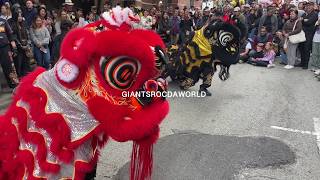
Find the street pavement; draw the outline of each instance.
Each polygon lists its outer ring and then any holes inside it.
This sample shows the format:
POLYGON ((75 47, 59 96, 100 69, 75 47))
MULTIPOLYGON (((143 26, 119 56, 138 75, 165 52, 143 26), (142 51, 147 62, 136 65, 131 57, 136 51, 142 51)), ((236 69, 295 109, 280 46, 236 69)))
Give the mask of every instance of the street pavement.
MULTIPOLYGON (((154 170, 153 179, 160 180, 227 180, 231 179, 246 180, 320 180, 320 158, 317 143, 319 125, 315 119, 320 117, 320 82, 316 80, 311 72, 297 68, 290 70, 286 70, 279 65, 273 69, 269 69, 243 64, 238 64, 230 68, 231 75, 230 79, 224 82, 220 81, 216 74, 211 91, 214 96, 203 98, 169 98, 171 107, 170 113, 161 126, 161 137, 155 148, 154 159, 154 170)), ((97 179, 127 179, 128 166, 123 166, 130 161, 131 143, 122 143, 110 142, 103 151, 99 162, 97 179)), ((176 86, 172 85, 170 90, 179 90, 176 86)), ((190 90, 198 90, 197 86, 190 90)))
MULTIPOLYGON (((161 132, 160 139, 155 147, 154 154, 154 170, 153 179, 158 180, 227 180, 231 179, 242 180, 320 180, 320 160, 318 143, 320 147, 320 82, 315 79, 311 72, 297 68, 290 70, 286 70, 279 65, 272 69, 268 69, 244 64, 239 64, 231 67, 230 71, 231 75, 230 79, 222 83, 215 74, 213 85, 210 89, 214 96, 203 98, 169 98, 171 108, 169 114, 161 126, 161 132)), ((128 165, 131 153, 131 142, 121 143, 110 141, 101 153, 101 157, 98 165, 97 180, 127 179, 128 165)), ((4 99, 10 99, 10 94, 0 94, 0 109, 4 99)), ((170 90, 180 90, 177 86, 171 83, 170 90)), ((190 89, 197 92, 198 86, 190 89)))
POLYGON ((0 113, 4 112, 6 108, 9 104, 11 101, 11 93, 1 93, 0 91, 0 113))
POLYGON ((5 108, 8 106, 11 101, 11 93, 8 92, 8 88, 4 88, 6 85, 6 81, 4 75, 2 71, 2 69, 0 66, 0 114, 4 112, 5 108))

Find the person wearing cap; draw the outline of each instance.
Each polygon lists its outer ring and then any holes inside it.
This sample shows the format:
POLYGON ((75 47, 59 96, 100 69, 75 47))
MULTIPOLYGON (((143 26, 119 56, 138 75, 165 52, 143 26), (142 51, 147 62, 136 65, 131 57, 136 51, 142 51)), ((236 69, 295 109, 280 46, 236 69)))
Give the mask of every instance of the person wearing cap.
POLYGON ((67 12, 67 14, 70 20, 75 21, 76 19, 76 12, 75 14, 73 7, 74 9, 74 2, 73 4, 72 0, 65 0, 65 3, 63 3, 63 7, 64 5, 63 9, 67 12))
POLYGON ((247 18, 250 13, 250 5, 249 4, 245 4, 244 6, 243 4, 243 13, 246 18, 247 18))
POLYGON ((240 23, 246 24, 246 20, 245 16, 241 13, 240 8, 241 7, 235 7, 234 10, 234 14, 236 17, 237 18, 242 22, 240 23))
POLYGON ((65 0, 65 2, 63 4, 64 7, 69 7, 67 6, 72 7, 74 6, 74 2, 73 4, 72 0, 65 0))
POLYGON ((302 43, 300 43, 299 48, 299 49, 301 53, 301 67, 304 69, 308 69, 308 65, 310 57, 310 54, 312 50, 312 40, 315 33, 316 27, 315 25, 318 19, 318 15, 314 10, 314 2, 307 2, 306 5, 305 9, 306 13, 301 17, 302 23, 302 27, 305 33, 306 39, 306 41, 302 43))
POLYGON ((207 23, 210 18, 210 11, 209 7, 205 7, 207 8, 204 8, 203 12, 203 16, 198 23, 196 29, 200 29, 207 23))
POLYGON ((267 9, 267 13, 261 17, 259 24, 259 31, 263 25, 264 26, 266 27, 268 32, 272 34, 272 35, 275 34, 278 29, 278 21, 277 17, 274 13, 274 8, 270 7, 267 9))

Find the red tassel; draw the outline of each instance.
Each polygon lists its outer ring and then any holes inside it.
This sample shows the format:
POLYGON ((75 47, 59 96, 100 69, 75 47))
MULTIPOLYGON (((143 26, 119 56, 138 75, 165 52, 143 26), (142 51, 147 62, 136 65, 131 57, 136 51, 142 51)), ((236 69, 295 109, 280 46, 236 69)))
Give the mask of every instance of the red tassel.
POLYGON ((151 178, 152 169, 153 163, 153 144, 141 143, 134 142, 133 145, 132 155, 131 160, 131 180, 150 180, 151 178))
POLYGON ((133 146, 131 158, 131 174, 130 179, 133 180, 151 180, 152 171, 153 167, 153 144, 155 143, 159 136, 159 128, 157 127, 154 134, 142 140, 136 141, 134 141, 133 146))

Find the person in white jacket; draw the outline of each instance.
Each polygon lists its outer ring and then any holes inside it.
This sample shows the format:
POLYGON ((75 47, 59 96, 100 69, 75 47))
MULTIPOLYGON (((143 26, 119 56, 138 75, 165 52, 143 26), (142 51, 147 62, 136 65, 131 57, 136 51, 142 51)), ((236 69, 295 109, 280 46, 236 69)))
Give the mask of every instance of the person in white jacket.
POLYGON ((82 9, 78 9, 77 11, 78 23, 77 27, 80 28, 86 26, 88 24, 85 19, 83 13, 82 9))
POLYGON ((153 21, 151 16, 149 16, 149 12, 148 11, 144 11, 143 16, 141 18, 140 25, 141 23, 141 28, 150 30, 152 29, 152 25, 153 21))

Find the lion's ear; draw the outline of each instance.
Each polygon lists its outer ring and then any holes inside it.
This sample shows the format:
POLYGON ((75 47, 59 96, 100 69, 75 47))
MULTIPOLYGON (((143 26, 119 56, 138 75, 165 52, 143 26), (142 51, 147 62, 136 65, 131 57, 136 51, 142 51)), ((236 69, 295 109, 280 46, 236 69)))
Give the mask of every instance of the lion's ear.
POLYGON ((59 60, 55 66, 55 73, 56 77, 60 83, 67 88, 72 89, 76 88, 80 85, 83 80, 85 76, 85 72, 86 72, 92 58, 94 54, 95 44, 95 36, 93 32, 88 29, 80 28, 82 29, 74 29, 69 32, 65 37, 62 43, 60 52, 61 52, 59 60))
POLYGON ((62 43, 61 48, 61 59, 64 58, 68 59, 71 62, 79 66, 85 66, 89 64, 90 57, 92 56, 95 48, 95 36, 94 32, 89 29, 81 28, 77 29, 74 29, 69 32, 65 37, 62 43))

